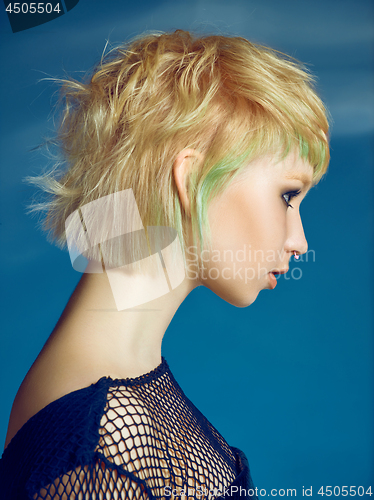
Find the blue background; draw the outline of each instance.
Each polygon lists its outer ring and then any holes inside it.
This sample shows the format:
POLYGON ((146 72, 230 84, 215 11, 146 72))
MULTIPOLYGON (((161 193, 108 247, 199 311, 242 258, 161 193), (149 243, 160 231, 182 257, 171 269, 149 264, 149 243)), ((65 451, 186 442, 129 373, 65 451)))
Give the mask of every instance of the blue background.
POLYGON ((260 488, 296 488, 300 497, 303 487, 312 487, 316 498, 319 486, 368 486, 373 483, 373 186, 373 9, 371 1, 358 0, 245 0, 219 1, 207 0, 138 2, 81 0, 73 10, 52 22, 13 35, 3 8, 1 14, 1 218, 1 344, 0 363, 2 390, 0 418, 1 444, 4 440, 12 401, 23 378, 53 328, 80 275, 71 268, 68 254, 50 245, 24 210, 35 191, 21 181, 27 175, 37 174, 49 164, 41 152, 29 152, 53 131, 52 105, 56 88, 51 82, 38 80, 68 74, 79 79, 100 57, 107 38, 113 45, 146 30, 171 30, 179 28, 239 35, 274 47, 304 61, 318 77, 318 88, 332 115, 332 160, 328 174, 303 202, 302 212, 309 248, 315 251, 315 262, 292 263, 303 270, 301 280, 280 279, 276 291, 264 291, 250 308, 236 309, 202 288, 195 290, 182 305, 165 336, 163 352, 184 391, 232 445, 242 448, 247 454, 255 484, 260 488))

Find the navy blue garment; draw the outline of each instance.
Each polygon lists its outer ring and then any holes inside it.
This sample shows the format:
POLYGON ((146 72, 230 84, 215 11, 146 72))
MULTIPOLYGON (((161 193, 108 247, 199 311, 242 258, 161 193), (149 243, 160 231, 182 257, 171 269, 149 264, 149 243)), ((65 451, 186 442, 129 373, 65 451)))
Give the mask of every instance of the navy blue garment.
POLYGON ((199 499, 210 498, 250 498, 254 493, 246 456, 239 450, 229 446, 219 433, 187 398, 175 380, 164 358, 162 363, 149 373, 133 379, 115 379, 104 377, 89 387, 72 392, 49 404, 28 420, 7 446, 0 461, 0 497, 8 500, 123 499, 165 499, 183 496, 199 499))

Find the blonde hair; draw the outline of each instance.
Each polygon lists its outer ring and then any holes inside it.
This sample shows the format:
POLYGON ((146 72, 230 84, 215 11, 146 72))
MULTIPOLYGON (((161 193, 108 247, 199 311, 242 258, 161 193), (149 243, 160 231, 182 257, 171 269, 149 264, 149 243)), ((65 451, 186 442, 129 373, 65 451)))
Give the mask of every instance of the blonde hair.
MULTIPOLYGON (((68 170, 60 176, 57 171, 32 179, 53 197, 47 202, 36 206, 35 210, 46 209, 47 213, 44 224, 60 245, 65 243, 65 221, 70 214, 88 203, 107 195, 132 188, 144 226, 168 226, 176 228, 183 248, 186 244, 186 216, 180 202, 172 171, 174 161, 178 153, 185 148, 194 148, 202 154, 204 161, 191 175, 189 190, 193 231, 202 243, 207 227, 207 207, 210 200, 225 188, 236 173, 250 161, 269 153, 286 155, 293 148, 313 166, 315 183, 325 173, 329 161, 328 126, 325 108, 313 88, 311 75, 296 61, 272 49, 252 43, 243 38, 212 35, 200 37, 178 29, 173 33, 147 34, 109 52, 100 62, 87 81, 64 80, 61 92, 63 106, 57 141, 68 170)), ((109 252, 108 257, 112 265, 117 259, 109 252)))

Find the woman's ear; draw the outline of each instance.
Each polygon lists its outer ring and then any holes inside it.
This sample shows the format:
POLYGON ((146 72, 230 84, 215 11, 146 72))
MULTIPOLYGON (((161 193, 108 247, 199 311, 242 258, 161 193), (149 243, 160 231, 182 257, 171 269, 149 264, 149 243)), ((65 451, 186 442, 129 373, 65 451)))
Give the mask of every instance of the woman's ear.
POLYGON ((176 157, 173 166, 173 172, 174 178, 178 191, 180 200, 183 207, 188 216, 191 216, 189 193, 190 185, 189 187, 190 177, 193 169, 199 163, 201 164, 203 160, 203 155, 195 149, 183 149, 176 157))

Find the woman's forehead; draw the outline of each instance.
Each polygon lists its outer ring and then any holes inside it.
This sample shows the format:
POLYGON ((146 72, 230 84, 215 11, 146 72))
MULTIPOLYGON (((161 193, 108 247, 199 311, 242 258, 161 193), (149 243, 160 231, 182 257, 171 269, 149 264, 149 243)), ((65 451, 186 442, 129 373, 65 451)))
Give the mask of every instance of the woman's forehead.
POLYGON ((295 152, 291 152, 286 157, 280 158, 281 155, 267 154, 250 162, 242 171, 238 179, 244 177, 262 173, 266 173, 266 176, 273 176, 280 177, 291 180, 298 180, 304 184, 308 188, 313 185, 313 168, 308 162, 303 159, 295 152))
POLYGON ((314 170, 312 165, 298 155, 297 153, 293 152, 286 157, 283 162, 284 174, 284 178, 292 180, 299 180, 308 188, 313 185, 313 176, 314 170))

